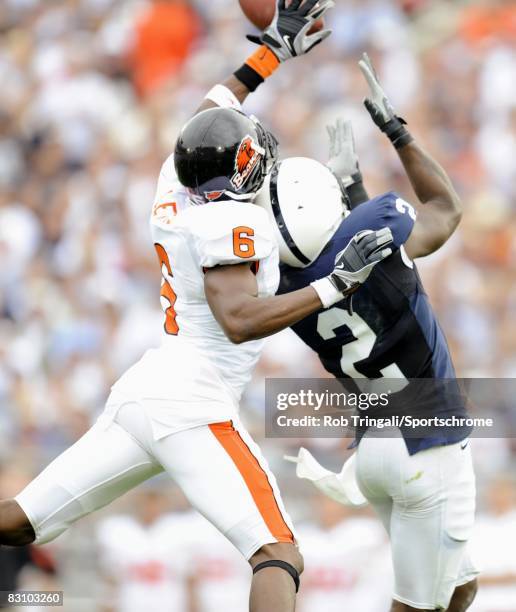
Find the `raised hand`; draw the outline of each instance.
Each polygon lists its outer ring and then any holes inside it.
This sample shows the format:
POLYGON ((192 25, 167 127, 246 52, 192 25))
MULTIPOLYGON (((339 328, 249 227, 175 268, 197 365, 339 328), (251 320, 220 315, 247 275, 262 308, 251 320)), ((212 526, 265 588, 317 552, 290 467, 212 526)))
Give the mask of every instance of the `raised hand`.
POLYGON ((396 148, 400 148, 411 142, 413 138, 405 127, 406 121, 402 118, 397 116, 380 83, 376 72, 368 55, 365 52, 358 64, 368 84, 372 95, 364 100, 364 104, 374 122, 387 136, 396 148))
POLYGON ((342 118, 337 118, 335 124, 326 126, 329 138, 329 160, 326 165, 343 181, 345 186, 348 186, 360 177, 360 173, 359 162, 355 147, 355 142, 351 122, 343 120, 342 118))
POLYGON ((274 17, 272 22, 264 31, 261 36, 250 36, 246 37, 253 42, 266 45, 276 55, 281 63, 294 57, 307 53, 331 34, 331 30, 327 29, 315 32, 311 34, 308 33, 319 19, 331 8, 335 6, 334 0, 305 0, 302 4, 302 0, 292 0, 287 8, 285 0, 278 0, 274 17))

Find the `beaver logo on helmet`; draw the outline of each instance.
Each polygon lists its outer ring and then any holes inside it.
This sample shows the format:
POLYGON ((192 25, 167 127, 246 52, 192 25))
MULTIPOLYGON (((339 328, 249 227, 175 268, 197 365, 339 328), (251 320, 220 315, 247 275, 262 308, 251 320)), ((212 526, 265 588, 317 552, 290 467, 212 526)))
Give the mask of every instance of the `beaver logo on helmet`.
POLYGON ((251 136, 248 135, 243 138, 237 150, 235 158, 235 169, 236 171, 231 180, 232 185, 237 189, 240 189, 246 182, 264 154, 265 154, 265 150, 257 144, 251 136))

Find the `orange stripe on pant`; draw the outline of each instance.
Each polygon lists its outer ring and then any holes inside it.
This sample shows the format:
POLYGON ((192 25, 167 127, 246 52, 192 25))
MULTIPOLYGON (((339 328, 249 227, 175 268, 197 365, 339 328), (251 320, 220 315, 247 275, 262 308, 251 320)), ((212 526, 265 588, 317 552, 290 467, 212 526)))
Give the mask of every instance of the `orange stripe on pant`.
POLYGON ((209 425, 212 432, 231 458, 244 480, 258 509, 273 537, 279 542, 294 543, 294 537, 283 517, 266 473, 260 465, 257 459, 243 440, 238 432, 233 426, 231 421, 209 425))

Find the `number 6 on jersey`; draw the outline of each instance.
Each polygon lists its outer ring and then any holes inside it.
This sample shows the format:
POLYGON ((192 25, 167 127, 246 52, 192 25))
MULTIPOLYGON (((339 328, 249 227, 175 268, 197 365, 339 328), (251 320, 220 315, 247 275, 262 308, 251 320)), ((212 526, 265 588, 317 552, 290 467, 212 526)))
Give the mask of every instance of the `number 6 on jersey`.
POLYGON ((244 226, 238 226, 233 229, 233 250, 235 255, 245 259, 253 257, 255 254, 254 240, 252 238, 254 235, 254 231, 252 228, 244 226))

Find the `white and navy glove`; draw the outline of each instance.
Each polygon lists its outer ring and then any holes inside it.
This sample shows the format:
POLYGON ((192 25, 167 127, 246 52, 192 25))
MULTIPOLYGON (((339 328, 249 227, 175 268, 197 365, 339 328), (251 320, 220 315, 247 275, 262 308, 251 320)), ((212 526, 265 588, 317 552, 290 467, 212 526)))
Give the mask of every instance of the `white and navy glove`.
POLYGON ((349 296, 361 285, 366 281, 375 266, 392 254, 392 248, 393 236, 390 228, 386 227, 376 231, 365 230, 356 234, 342 251, 337 254, 335 261, 335 268, 331 274, 310 284, 318 294, 324 307, 327 308, 349 296))
POLYGON ((260 36, 247 35, 247 38, 252 42, 259 44, 265 44, 277 57, 279 61, 283 62, 294 57, 308 53, 311 49, 324 40, 331 34, 331 30, 327 29, 308 34, 313 25, 331 8, 335 6, 334 0, 292 0, 287 8, 285 0, 278 0, 273 20, 260 36))
POLYGON ((364 100, 364 104, 370 115, 375 123, 387 136, 391 141, 395 148, 399 149, 412 142, 413 138, 405 127, 406 121, 402 118, 396 115, 394 110, 387 97, 380 83, 376 72, 368 55, 365 52, 359 62, 359 66, 366 80, 371 91, 371 96, 364 100))
POLYGON ((361 180, 358 156, 356 152, 354 136, 351 122, 343 120, 342 118, 337 118, 335 124, 326 126, 329 139, 329 158, 327 165, 333 173, 339 177, 346 187, 350 185, 357 180, 361 180))

